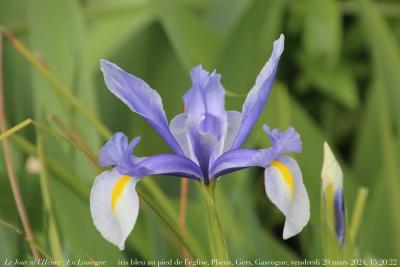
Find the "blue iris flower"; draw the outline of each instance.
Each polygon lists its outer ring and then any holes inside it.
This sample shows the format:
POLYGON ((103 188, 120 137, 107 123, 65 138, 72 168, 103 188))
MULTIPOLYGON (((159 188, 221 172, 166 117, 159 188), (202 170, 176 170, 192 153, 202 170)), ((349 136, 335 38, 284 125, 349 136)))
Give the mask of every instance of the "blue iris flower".
POLYGON ((240 147, 248 136, 267 102, 276 73, 280 57, 284 48, 284 36, 274 42, 272 54, 258 76, 254 85, 249 92, 243 105, 242 112, 225 110, 225 91, 220 81, 222 76, 215 72, 208 73, 201 65, 194 67, 191 72, 192 86, 183 98, 186 111, 174 117, 168 124, 160 95, 145 82, 126 72, 114 64, 105 60, 101 60, 101 67, 107 88, 133 111, 143 117, 159 134, 174 153, 142 157, 134 156, 132 152, 141 139, 137 136, 130 143, 127 136, 120 132, 116 133, 100 151, 99 162, 102 167, 114 166, 112 170, 105 171, 96 178, 91 194, 91 212, 96 227, 107 240, 123 249, 125 240, 133 228, 137 217, 139 205, 135 188, 137 181, 146 176, 155 175, 169 175, 194 179, 207 185, 225 174, 249 167, 261 167, 265 169, 265 184, 267 196, 284 214, 286 218, 283 235, 285 239, 299 233, 309 220, 309 201, 302 179, 301 172, 295 160, 283 154, 291 152, 300 153, 302 144, 299 135, 292 127, 283 132, 277 129, 271 130, 265 125, 264 130, 271 140, 273 146, 260 150, 240 147))

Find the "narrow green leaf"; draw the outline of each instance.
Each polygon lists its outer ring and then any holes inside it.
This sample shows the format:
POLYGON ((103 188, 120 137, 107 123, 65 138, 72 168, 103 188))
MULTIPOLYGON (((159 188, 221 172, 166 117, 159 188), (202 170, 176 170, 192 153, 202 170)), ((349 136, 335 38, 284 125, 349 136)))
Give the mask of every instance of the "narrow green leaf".
POLYGON ((349 231, 350 236, 354 242, 356 241, 358 232, 362 219, 369 191, 366 187, 360 187, 357 192, 356 202, 355 202, 351 221, 349 231))
POLYGON ((213 67, 221 45, 222 44, 220 35, 211 27, 197 17, 192 10, 190 10, 186 4, 180 1, 157 0, 158 15, 161 23, 169 39, 184 67, 188 71, 197 64, 201 64, 208 68, 213 67))
POLYGON ((0 135, 0 141, 8 137, 21 130, 32 123, 32 121, 31 119, 27 119, 22 122, 11 128, 5 132, 1 134, 0 135))
MULTIPOLYGON (((304 8, 305 12, 304 16, 304 32, 302 36, 305 53, 307 53, 308 60, 315 60, 322 64, 326 69, 333 69, 338 65, 340 56, 342 38, 341 17, 340 2, 333 0, 318 1, 312 0, 308 0, 301 4, 306 6, 304 8)), ((321 68, 321 64, 317 65, 321 68)))
POLYGON ((125 42, 148 25, 155 20, 155 13, 152 6, 151 1, 131 1, 127 3, 119 1, 109 1, 102 4, 97 3, 91 7, 85 10, 86 17, 89 22, 89 43, 90 47, 89 51, 90 55, 90 71, 98 70, 99 59, 107 58, 125 42))
POLYGON ((359 0, 358 2, 359 14, 364 30, 371 52, 374 65, 374 72, 382 76, 383 88, 386 92, 391 114, 396 114, 392 118, 396 124, 397 128, 400 129, 400 105, 398 104, 400 100, 400 91, 398 87, 400 83, 400 75, 398 75, 398 71, 400 68, 400 51, 398 47, 398 41, 386 22, 376 8, 374 2, 367 0, 359 0))
POLYGON ((45 226, 48 230, 47 234, 48 234, 49 241, 53 259, 63 260, 63 255, 58 232, 57 226, 55 220, 49 186, 47 169, 44 158, 44 152, 43 143, 41 137, 38 132, 37 143, 37 154, 39 158, 40 164, 40 182, 43 201, 43 205, 45 210, 45 221, 47 222, 45 226))
POLYGON ((287 5, 287 1, 274 0, 270 1, 257 0, 252 2, 243 14, 234 28, 224 42, 221 50, 221 54, 218 58, 217 64, 217 68, 223 75, 223 80, 224 86, 233 92, 240 94, 246 95, 253 84, 258 73, 267 60, 272 49, 272 42, 277 39, 282 30, 282 24, 284 17, 284 12, 287 5))
POLYGON ((51 71, 36 58, 30 50, 25 47, 22 43, 7 31, 3 31, 8 40, 15 49, 30 63, 52 84, 54 90, 62 97, 67 101, 83 115, 99 132, 103 138, 108 139, 111 135, 110 131, 83 105, 81 103, 71 92, 71 90, 66 87, 56 78, 54 76, 51 71))

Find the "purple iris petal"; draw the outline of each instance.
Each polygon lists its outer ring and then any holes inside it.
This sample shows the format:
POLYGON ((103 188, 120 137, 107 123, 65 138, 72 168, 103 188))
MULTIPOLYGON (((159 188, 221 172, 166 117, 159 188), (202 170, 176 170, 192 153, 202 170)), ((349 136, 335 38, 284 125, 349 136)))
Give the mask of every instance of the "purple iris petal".
POLYGON ((255 167, 260 166, 259 161, 259 151, 254 149, 249 149, 241 148, 239 149, 231 150, 225 153, 215 160, 210 170, 210 178, 214 179, 226 174, 245 168, 251 167, 255 167))
POLYGON ((277 129, 271 131, 267 125, 264 125, 264 129, 268 135, 272 143, 272 147, 258 150, 250 149, 235 149, 228 151, 219 157, 213 164, 210 170, 210 177, 214 179, 220 176, 240 169, 257 166, 260 167, 265 167, 284 153, 294 152, 299 153, 302 145, 299 134, 291 127, 282 132, 277 129))
POLYGON ((172 149, 176 153, 182 155, 183 153, 180 147, 169 129, 161 98, 158 93, 154 90, 144 81, 126 72, 114 64, 105 60, 101 60, 101 69, 103 72, 105 82, 109 90, 128 106, 132 111, 137 113, 146 119, 148 122, 161 136, 172 149))
POLYGON ((220 117, 224 116, 225 112, 224 104, 225 100, 225 92, 223 87, 220 82, 221 76, 217 73, 215 71, 210 74, 210 73, 203 69, 200 64, 192 69, 191 74, 192 86, 190 90, 184 95, 184 101, 187 113, 198 115, 205 114, 210 114, 216 117, 220 117))
POLYGON ((143 157, 139 158, 131 154, 140 140, 140 136, 135 138, 128 145, 128 139, 125 134, 118 132, 111 137, 101 150, 99 156, 99 162, 102 167, 115 166, 120 173, 139 178, 149 175, 171 175, 182 176, 190 178, 201 179, 202 173, 198 165, 186 157, 174 154, 165 154, 157 155, 145 158, 143 157))
POLYGON ((300 153, 302 148, 302 144, 299 133, 294 130, 294 128, 290 127, 286 130, 282 132, 278 129, 274 129, 271 131, 269 127, 267 125, 263 125, 263 129, 267 134, 269 137, 271 141, 272 145, 276 151, 277 154, 289 153, 290 152, 300 153))
POLYGON ((121 132, 116 132, 104 146, 101 150, 99 154, 99 163, 102 167, 113 166, 118 166, 118 169, 123 172, 126 172, 133 168, 133 166, 139 159, 133 156, 132 155, 133 150, 140 141, 140 137, 137 137, 132 140, 130 144, 128 144, 128 137, 121 132))
POLYGON ((232 147, 232 149, 239 148, 245 140, 249 134, 255 123, 262 111, 267 101, 277 70, 279 60, 284 48, 284 37, 282 34, 279 39, 274 42, 273 46, 273 50, 270 58, 259 74, 254 85, 248 94, 242 109, 242 120, 240 129, 238 134, 232 147))
POLYGON ((169 175, 183 177, 191 178, 201 180, 202 173, 198 165, 191 160, 183 156, 178 155, 174 154, 161 154, 145 158, 140 161, 134 170, 132 170, 132 175, 138 177, 142 177, 150 175, 169 175))
POLYGON ((225 92, 220 82, 221 76, 214 71, 211 74, 205 70, 200 65, 193 68, 191 72, 192 86, 190 90, 185 94, 183 99, 185 104, 186 112, 191 115, 199 116, 203 116, 202 122, 199 125, 200 131, 213 134, 218 140, 224 135, 223 125, 226 121, 226 113, 224 105, 225 97, 225 92))
POLYGON ((277 158, 283 154, 292 152, 297 153, 301 153, 302 144, 300 136, 294 129, 295 128, 290 127, 286 130, 282 132, 278 129, 273 129, 272 132, 266 124, 262 127, 269 137, 272 143, 272 147, 264 149, 259 150, 260 154, 259 157, 261 166, 265 167, 269 165, 271 161, 277 158))
POLYGON ((219 146, 219 142, 213 134, 204 132, 200 129, 199 125, 201 122, 201 117, 196 116, 192 115, 194 116, 189 116, 188 123, 188 133, 189 141, 191 146, 192 152, 198 163, 202 171, 205 183, 208 183, 209 177, 209 173, 210 159, 214 152, 218 150, 219 146))

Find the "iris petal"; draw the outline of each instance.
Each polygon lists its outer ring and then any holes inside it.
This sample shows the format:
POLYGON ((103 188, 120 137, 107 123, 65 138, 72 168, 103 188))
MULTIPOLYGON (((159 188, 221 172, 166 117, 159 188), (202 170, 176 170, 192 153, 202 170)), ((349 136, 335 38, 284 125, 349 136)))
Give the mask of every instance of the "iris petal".
POLYGON ((218 140, 213 134, 204 132, 200 129, 199 125, 203 118, 195 116, 191 115, 193 116, 189 116, 188 127, 188 134, 192 151, 202 171, 205 183, 208 183, 209 177, 209 168, 212 163, 210 160, 212 159, 212 155, 218 151, 220 142, 218 140))
POLYGON ((99 164, 103 167, 112 166, 118 164, 123 159, 126 149, 127 151, 128 145, 128 137, 124 134, 121 132, 116 132, 110 139, 103 147, 100 151, 99 156, 99 164))
POLYGON ((105 82, 109 90, 128 106, 132 111, 142 116, 160 135, 176 154, 184 154, 169 129, 161 98, 158 93, 142 80, 126 72, 114 64, 105 60, 101 60, 101 69, 103 72, 105 82))
POLYGON ((193 160, 194 160, 192 149, 191 149, 187 130, 187 126, 188 114, 186 113, 181 113, 173 118, 170 123, 170 129, 183 151, 185 156, 193 160))
POLYGON ((245 140, 249 134, 255 123, 262 111, 268 99, 269 95, 277 70, 279 60, 284 48, 284 37, 282 34, 279 39, 274 42, 273 46, 273 50, 271 56, 268 61, 262 69, 256 80, 255 84, 249 92, 243 105, 242 112, 242 120, 240 129, 238 134, 232 147, 234 149, 240 147, 245 140))
POLYGON ((134 138, 128 145, 128 137, 121 132, 118 132, 112 136, 108 142, 104 145, 99 154, 99 162, 102 167, 117 166, 118 170, 123 173, 128 173, 132 168, 133 170, 135 163, 140 160, 132 155, 133 150, 140 141, 140 137, 134 138))
POLYGON ((187 113, 191 114, 198 115, 208 114, 214 117, 219 118, 225 116, 225 110, 224 106, 225 100, 225 92, 223 87, 220 82, 221 76, 215 72, 210 73, 203 69, 201 65, 200 65, 193 68, 191 72, 192 88, 184 95, 184 101, 187 113))
POLYGON ((245 168, 251 167, 260 166, 260 157, 259 159, 260 154, 258 150, 252 149, 246 149, 237 149, 228 151, 220 156, 213 164, 210 170, 210 176, 214 179, 223 175, 245 168))
POLYGON ((302 144, 299 133, 293 129, 295 128, 290 127, 284 131, 280 131, 279 129, 274 129, 271 131, 269 127, 265 125, 262 127, 269 137, 271 141, 276 153, 279 154, 287 153, 291 152, 300 153, 302 148, 302 144))
POLYGON ((137 157, 132 154, 133 150, 140 140, 139 136, 132 140, 128 146, 128 138, 123 133, 118 132, 110 139, 102 149, 99 156, 99 161, 103 167, 110 166, 115 166, 118 171, 122 174, 136 177, 138 179, 150 175, 167 175, 182 176, 190 178, 200 179, 202 177, 202 173, 198 165, 188 158, 175 154, 161 154, 149 157, 137 157))
POLYGON ((223 151, 221 152, 225 152, 231 149, 231 148, 240 128, 241 123, 242 115, 240 112, 234 111, 228 111, 227 114, 227 129, 225 137, 223 147, 223 151))
POLYGON ((322 188, 323 192, 329 185, 333 185, 333 189, 335 192, 338 188, 342 189, 343 185, 343 172, 332 151, 328 144, 325 141, 324 146, 324 158, 322 170, 321 174, 322 184, 322 188))
POLYGON ((192 178, 200 180, 202 176, 202 172, 198 165, 191 160, 183 156, 178 155, 174 154, 161 154, 153 156, 142 159, 137 165, 136 168, 132 171, 132 175, 134 175, 137 177, 142 177, 152 175, 170 175, 174 176, 192 178))
POLYGON ((137 180, 135 180, 131 177, 124 176, 116 170, 112 170, 104 172, 98 176, 97 176, 91 191, 90 202, 90 207, 92 218, 97 229, 106 240, 119 247, 120 250, 123 250, 125 241, 132 230, 135 224, 138 215, 139 207, 139 199, 135 189, 137 180))
POLYGON ((265 185, 267 196, 282 212, 286 218, 283 233, 283 238, 286 239, 291 237, 299 233, 309 221, 310 213, 310 205, 308 195, 302 180, 302 175, 300 169, 297 164, 296 161, 289 157, 279 157, 276 161, 280 164, 272 164, 265 169, 265 185))

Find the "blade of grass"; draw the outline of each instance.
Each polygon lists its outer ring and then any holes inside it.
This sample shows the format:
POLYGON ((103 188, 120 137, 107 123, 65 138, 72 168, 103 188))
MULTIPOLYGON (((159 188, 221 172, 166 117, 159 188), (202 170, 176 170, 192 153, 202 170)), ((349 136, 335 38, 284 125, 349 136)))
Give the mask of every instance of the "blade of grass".
MULTIPOLYGON (((170 221, 168 223, 176 226, 175 233, 179 235, 181 239, 185 240, 190 244, 193 249, 188 251, 190 255, 194 258, 205 258, 204 252, 200 247, 196 239, 194 239, 190 231, 186 228, 185 237, 180 234, 178 219, 177 221, 178 215, 173 206, 166 196, 152 179, 143 179, 142 183, 141 181, 142 187, 138 190, 143 190, 139 194, 151 195, 157 204, 157 205, 161 207, 161 210, 165 211, 165 213, 170 215, 165 219, 170 221)), ((185 245, 184 243, 181 244, 185 245)))
POLYGON ((92 152, 88 146, 83 145, 74 141, 60 133, 52 129, 44 124, 40 122, 34 121, 32 121, 33 125, 39 129, 40 130, 47 133, 56 138, 67 143, 83 152, 93 164, 97 166, 97 159, 96 155, 92 152))
MULTIPOLYGON (((33 235, 30 224, 22 198, 19 187, 18 180, 15 173, 11 156, 11 153, 7 139, 3 139, 3 152, 4 154, 6 167, 10 184, 18 212, 24 228, 24 230, 27 236, 27 239, 33 242, 33 235)), ((5 109, 4 106, 4 100, 3 77, 3 39, 0 33, 0 133, 5 133, 7 130, 5 109)), ((30 246, 34 259, 39 260, 39 254, 36 248, 31 243, 30 246)))
MULTIPOLYGON (((396 147, 395 131, 400 129, 400 107, 398 103, 400 96, 398 86, 400 79, 398 72, 400 68, 400 55, 395 34, 388 23, 377 10, 375 1, 359 0, 357 4, 357 13, 364 31, 372 61, 374 87, 370 94, 376 97, 371 99, 373 109, 366 111, 370 112, 367 122, 372 124, 367 127, 373 134, 366 135, 365 141, 358 154, 356 159, 361 169, 370 180, 371 186, 376 189, 371 193, 372 206, 377 206, 368 213, 376 216, 388 216, 381 224, 382 230, 373 237, 374 233, 370 234, 363 244, 383 254, 389 255, 400 250, 400 230, 398 226, 400 222, 400 215, 396 209, 399 202, 399 179, 400 171, 398 167, 399 156, 396 147), (378 146, 370 145, 372 137, 376 137, 378 146), (386 248, 379 244, 386 239, 388 244, 386 248), (379 173, 382 179, 376 179, 377 170, 383 170, 379 173), (390 209, 390 213, 382 213, 384 209, 390 209), (380 198, 377 198, 378 192, 382 194, 380 198)), ((368 229, 375 229, 375 225, 366 223, 368 229)))
POLYGON ((180 234, 179 229, 177 226, 176 222, 174 222, 172 218, 163 213, 162 209, 160 209, 158 203, 157 204, 152 200, 139 188, 137 190, 138 194, 141 198, 162 220, 168 227, 175 236, 180 242, 187 250, 192 257, 197 258, 201 258, 201 253, 200 255, 195 252, 199 250, 198 249, 192 250, 193 244, 191 240, 190 242, 188 236, 184 237, 180 234))
MULTIPOLYGON (((47 166, 52 173, 54 173, 57 178, 73 192, 77 194, 82 200, 86 201, 89 197, 90 193, 89 186, 81 181, 77 176, 73 174, 68 170, 64 167, 53 160, 46 157, 44 157, 44 161, 47 166)), ((24 138, 15 134, 9 138, 25 153, 29 155, 38 156, 36 147, 30 142, 24 138)))
POLYGON ((22 122, 18 124, 10 129, 9 129, 5 132, 1 134, 0 135, 0 141, 1 141, 6 138, 21 130, 32 123, 32 121, 31 119, 27 119, 22 122))
POLYGON ((355 242, 358 232, 361 221, 363 214, 369 191, 366 187, 360 187, 357 192, 356 202, 355 202, 352 216, 351 223, 349 228, 349 232, 351 239, 355 242))
POLYGON ((398 227, 400 224, 400 214, 398 211, 398 203, 400 203, 399 184, 400 172, 398 168, 398 156, 396 152, 396 148, 395 141, 393 135, 391 131, 390 122, 391 120, 389 111, 384 97, 384 93, 385 92, 381 91, 380 98, 381 115, 381 124, 379 128, 381 129, 381 135, 383 147, 382 146, 383 154, 383 168, 386 175, 387 182, 388 188, 387 187, 388 192, 391 197, 391 201, 388 204, 392 210, 392 214, 394 222, 394 234, 393 232, 396 247, 396 251, 400 251, 400 228, 398 227))
POLYGON ((58 116, 54 115, 50 115, 48 119, 49 119, 49 121, 54 123, 61 129, 62 129, 65 134, 73 141, 77 144, 78 144, 87 151, 95 157, 95 153, 91 150, 90 145, 86 143, 84 138, 78 131, 71 127, 70 127, 63 122, 58 116))
MULTIPOLYGON (((0 219, 0 224, 12 230, 16 233, 31 246, 36 247, 34 248, 47 259, 51 261, 53 261, 51 257, 47 254, 43 248, 42 248, 32 240, 28 239, 24 232, 14 225, 4 220, 0 219)), ((60 265, 55 265, 58 266, 60 265)))
POLYGON ((49 186, 48 179, 47 167, 45 163, 44 156, 44 147, 41 135, 37 131, 37 153, 39 158, 40 164, 40 186, 41 186, 43 202, 45 210, 45 214, 47 223, 48 231, 48 235, 51 251, 54 258, 58 260, 62 260, 63 258, 62 250, 59 236, 57 226, 55 221, 51 199, 49 186))
POLYGON ((123 3, 123 4, 117 1, 111 1, 99 3, 83 10, 85 16, 92 26, 88 26, 88 38, 91 45, 88 56, 90 65, 90 71, 98 70, 99 59, 110 57, 114 51, 120 49, 121 46, 131 38, 148 26, 155 20, 155 13, 152 6, 153 5, 152 1, 146 1, 123 3), (118 32, 114 30, 118 28, 118 32))
POLYGON ((175 0, 171 1, 160 0, 155 2, 158 13, 158 18, 168 38, 183 66, 188 71, 197 64, 202 64, 208 68, 213 67, 220 50, 222 43, 221 35, 203 21, 198 18, 188 7, 186 3, 175 0))
POLYGON ((102 122, 97 119, 90 111, 86 109, 84 105, 71 93, 73 91, 68 89, 58 80, 55 77, 47 67, 40 62, 29 49, 25 46, 10 32, 4 28, 0 28, 0 32, 16 50, 44 76, 52 85, 54 89, 58 93, 63 97, 87 119, 99 132, 104 139, 108 139, 111 135, 111 133, 102 122))
POLYGON ((400 129, 400 105, 397 104, 400 99, 400 90, 398 90, 398 86, 400 83, 400 77, 397 72, 400 68, 400 52, 398 48, 398 42, 394 33, 378 11, 374 2, 367 0, 359 0, 358 3, 359 16, 365 32, 367 33, 366 36, 373 62, 374 72, 375 73, 382 76, 382 88, 387 92, 386 95, 387 105, 390 107, 389 111, 393 114, 397 114, 391 118, 396 124, 397 128, 400 129))
POLYGON ((77 148, 84 153, 93 164, 97 166, 97 158, 93 151, 83 142, 83 143, 76 141, 72 140, 68 138, 62 134, 54 130, 42 123, 35 121, 31 119, 27 119, 21 123, 17 125, 11 129, 0 135, 0 141, 12 135, 18 131, 31 124, 32 124, 37 128, 42 131, 52 136, 65 142, 66 142, 72 146, 77 148))

